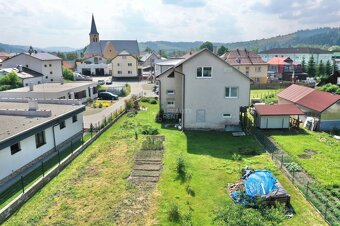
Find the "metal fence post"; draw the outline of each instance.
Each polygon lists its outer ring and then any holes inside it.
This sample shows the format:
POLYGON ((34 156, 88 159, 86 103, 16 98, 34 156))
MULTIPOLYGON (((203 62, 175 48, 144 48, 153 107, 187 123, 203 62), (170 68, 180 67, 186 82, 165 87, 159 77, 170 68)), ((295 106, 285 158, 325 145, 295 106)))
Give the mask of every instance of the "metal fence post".
POLYGON ((43 177, 45 176, 45 173, 44 164, 42 160, 41 165, 43 177))
POLYGON ((60 166, 60 153, 58 148, 58 160, 60 166))
POLYGON ((73 143, 71 139, 71 151, 73 155, 73 143))
POLYGON ((25 193, 24 184, 23 176, 21 174, 21 183, 22 189, 22 193, 25 193))

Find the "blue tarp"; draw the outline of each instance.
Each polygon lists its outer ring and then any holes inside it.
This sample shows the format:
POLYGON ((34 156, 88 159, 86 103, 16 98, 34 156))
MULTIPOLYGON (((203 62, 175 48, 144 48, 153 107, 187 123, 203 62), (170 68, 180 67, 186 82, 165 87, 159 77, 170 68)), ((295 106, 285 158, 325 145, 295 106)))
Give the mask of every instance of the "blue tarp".
POLYGON ((266 195, 272 192, 273 191, 279 189, 276 185, 277 180, 272 174, 272 173, 266 170, 254 170, 256 171, 252 171, 245 175, 245 180, 244 182, 246 194, 251 198, 255 198, 253 197, 258 196, 266 195))

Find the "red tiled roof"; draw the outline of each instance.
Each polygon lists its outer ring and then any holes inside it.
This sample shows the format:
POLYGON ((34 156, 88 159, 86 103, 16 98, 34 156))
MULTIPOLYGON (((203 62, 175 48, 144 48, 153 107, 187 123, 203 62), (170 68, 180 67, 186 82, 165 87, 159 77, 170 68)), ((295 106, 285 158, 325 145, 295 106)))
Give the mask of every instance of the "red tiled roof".
POLYGON ((255 109, 258 114, 264 116, 270 116, 277 115, 275 116, 290 115, 302 115, 304 114, 296 105, 292 104, 284 104, 282 105, 255 105, 255 109))
POLYGON ((290 61, 291 63, 295 65, 299 65, 299 63, 297 62, 292 61, 289 57, 274 57, 270 59, 267 63, 267 64, 272 65, 291 65, 290 61))
POLYGON ((237 50, 239 49, 228 52, 227 52, 221 56, 221 58, 230 64, 234 66, 237 65, 245 65, 262 64, 266 64, 259 55, 253 52, 251 52, 247 50, 237 50))
POLYGON ((293 84, 279 93, 277 96, 281 98, 292 102, 313 110, 318 112, 322 112, 328 108, 340 99, 340 95, 333 94, 326 92, 317 90, 307 87, 297 85, 293 84))

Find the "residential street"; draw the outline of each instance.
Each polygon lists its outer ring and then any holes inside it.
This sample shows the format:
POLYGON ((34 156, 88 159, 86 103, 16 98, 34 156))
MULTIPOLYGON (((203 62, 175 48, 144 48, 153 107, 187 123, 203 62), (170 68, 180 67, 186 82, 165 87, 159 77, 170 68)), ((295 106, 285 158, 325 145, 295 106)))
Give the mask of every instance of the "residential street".
MULTIPOLYGON (((101 125, 100 124, 100 123, 104 118, 109 116, 116 111, 124 107, 125 103, 124 101, 129 98, 133 95, 142 95, 143 90, 142 85, 147 83, 144 81, 138 82, 131 81, 133 82, 128 82, 131 86, 131 92, 128 96, 121 98, 115 103, 111 106, 98 113, 84 116, 83 118, 84 124, 84 128, 90 128, 91 123, 95 126, 101 125)), ((115 81, 112 86, 122 86, 126 84, 126 82, 125 81, 119 82, 115 81)), ((106 78, 100 77, 96 80, 100 79, 104 79, 106 78)))

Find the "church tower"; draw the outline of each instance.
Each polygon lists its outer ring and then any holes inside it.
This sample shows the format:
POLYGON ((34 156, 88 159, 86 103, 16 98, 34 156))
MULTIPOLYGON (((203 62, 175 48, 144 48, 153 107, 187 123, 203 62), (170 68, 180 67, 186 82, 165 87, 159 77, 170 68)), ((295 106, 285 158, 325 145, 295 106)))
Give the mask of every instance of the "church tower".
POLYGON ((90 43, 95 42, 99 42, 99 33, 97 32, 96 23, 95 25, 94 15, 92 14, 91 30, 89 34, 90 38, 90 43))

